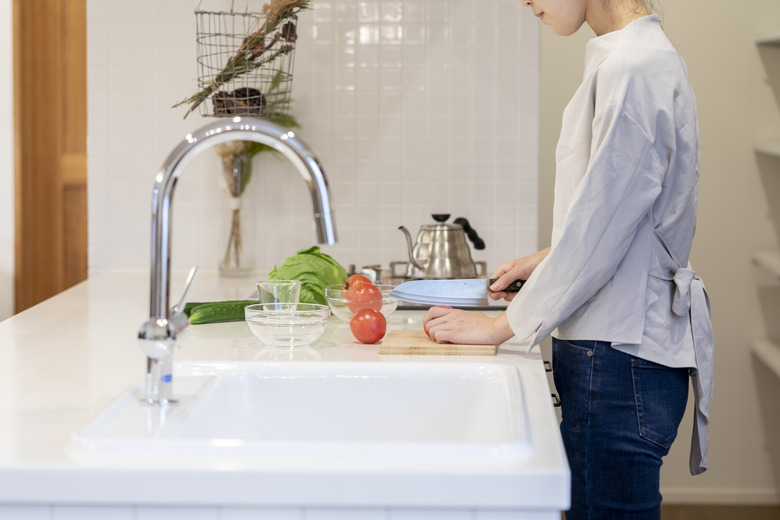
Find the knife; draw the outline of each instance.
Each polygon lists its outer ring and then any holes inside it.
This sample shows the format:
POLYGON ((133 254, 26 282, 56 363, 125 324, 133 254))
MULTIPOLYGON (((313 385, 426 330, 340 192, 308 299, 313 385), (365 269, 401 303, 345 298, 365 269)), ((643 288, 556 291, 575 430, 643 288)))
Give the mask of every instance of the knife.
MULTIPOLYGON (((391 290, 390 296, 410 303, 437 305, 441 304, 466 307, 471 306, 484 306, 487 302, 488 287, 494 283, 497 279, 474 279, 413 280, 403 283, 391 290)), ((517 280, 505 288, 504 292, 518 292, 526 280, 517 280)))

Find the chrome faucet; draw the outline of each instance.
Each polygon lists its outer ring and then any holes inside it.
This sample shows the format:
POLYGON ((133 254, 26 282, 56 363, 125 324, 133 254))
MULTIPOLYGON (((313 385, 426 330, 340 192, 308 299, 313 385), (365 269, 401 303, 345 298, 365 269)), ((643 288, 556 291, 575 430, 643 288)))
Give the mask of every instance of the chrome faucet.
POLYGON ((152 197, 150 316, 138 332, 139 344, 147 356, 147 376, 144 403, 166 405, 175 401, 172 396, 172 353, 189 324, 183 313, 184 299, 172 310, 169 303, 170 285, 171 210, 173 190, 186 165, 203 150, 217 144, 235 140, 254 141, 274 148, 290 160, 304 179, 311 193, 316 234, 318 243, 334 244, 336 240, 327 180, 317 158, 294 133, 268 121, 250 117, 236 117, 211 123, 190 134, 170 153, 156 177, 152 197))

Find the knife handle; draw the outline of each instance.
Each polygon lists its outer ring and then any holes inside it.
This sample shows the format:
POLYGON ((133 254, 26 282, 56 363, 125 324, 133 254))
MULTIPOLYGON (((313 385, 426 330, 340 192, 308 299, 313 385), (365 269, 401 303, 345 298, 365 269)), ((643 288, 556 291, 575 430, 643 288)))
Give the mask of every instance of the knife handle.
MULTIPOLYGON (((510 285, 503 289, 503 292, 511 293, 514 292, 518 292, 522 287, 527 280, 516 280, 510 284, 510 285)), ((490 278, 488 286, 489 286, 496 282, 498 278, 490 278)))

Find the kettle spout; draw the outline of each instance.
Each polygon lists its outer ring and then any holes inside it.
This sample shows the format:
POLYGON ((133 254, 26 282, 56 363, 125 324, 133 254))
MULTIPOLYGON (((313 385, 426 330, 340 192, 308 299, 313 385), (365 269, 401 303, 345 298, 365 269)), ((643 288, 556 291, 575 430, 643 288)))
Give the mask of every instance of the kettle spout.
POLYGON ((424 270, 424 267, 420 265, 414 257, 412 240, 411 235, 407 228, 401 224, 398 229, 402 231, 404 234, 407 242, 409 261, 416 269, 424 270))

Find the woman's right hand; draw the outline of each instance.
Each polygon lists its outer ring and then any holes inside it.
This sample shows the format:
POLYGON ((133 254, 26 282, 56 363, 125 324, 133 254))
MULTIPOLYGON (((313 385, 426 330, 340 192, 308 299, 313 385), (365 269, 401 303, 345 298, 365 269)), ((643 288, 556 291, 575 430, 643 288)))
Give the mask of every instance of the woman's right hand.
POLYGON ((500 265, 490 278, 497 279, 489 288, 488 295, 491 299, 496 300, 504 299, 510 301, 516 296, 516 292, 506 292, 503 290, 516 280, 527 280, 530 275, 544 258, 548 255, 550 248, 549 247, 536 253, 509 261, 500 265))

